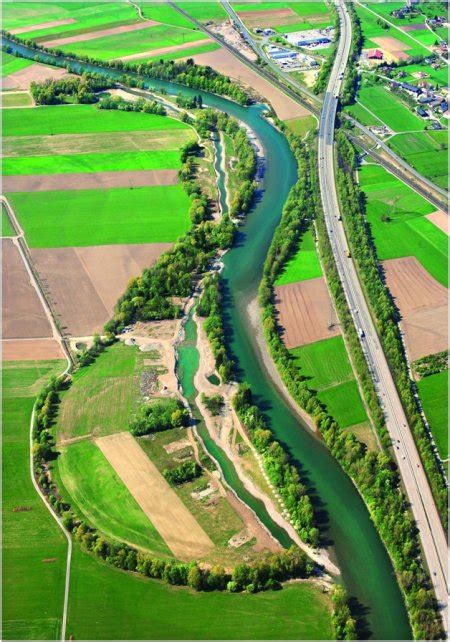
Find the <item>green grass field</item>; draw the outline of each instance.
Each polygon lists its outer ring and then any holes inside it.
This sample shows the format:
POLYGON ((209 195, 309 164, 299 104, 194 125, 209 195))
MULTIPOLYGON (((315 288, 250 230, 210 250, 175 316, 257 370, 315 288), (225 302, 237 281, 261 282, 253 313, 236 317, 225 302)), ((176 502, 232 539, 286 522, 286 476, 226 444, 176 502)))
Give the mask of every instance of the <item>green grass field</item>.
POLYGON ((423 408, 442 459, 448 459, 448 370, 425 377, 418 382, 419 393, 423 408))
POLYGON ((432 212, 435 208, 419 195, 381 167, 373 165, 363 165, 360 171, 360 183, 367 200, 366 207, 367 219, 370 225, 377 249, 379 259, 383 260, 411 256, 415 256, 427 271, 443 285, 447 285, 448 279, 447 262, 448 258, 447 239, 446 235, 423 216, 432 212), (382 219, 388 217, 389 221, 382 219))
POLYGON ((188 126, 178 120, 157 115, 138 112, 129 112, 100 110, 94 105, 67 105, 65 106, 40 106, 26 112, 26 119, 22 109, 8 109, 3 114, 3 136, 31 136, 35 135, 46 136, 61 134, 78 134, 100 132, 143 131, 161 131, 175 129, 185 130, 188 126))
POLYGON ((5 237, 15 236, 15 233, 12 227, 3 205, 2 203, 2 236, 5 237))
POLYGON ((179 150, 150 150, 152 151, 112 153, 90 153, 41 156, 8 157, 3 159, 3 175, 37 175, 71 173, 86 173, 108 171, 169 169, 177 169, 181 166, 179 150))
POLYGON ((68 622, 68 635, 74 635, 75 639, 294 639, 332 639, 329 597, 309 582, 292 583, 280 591, 253 594, 232 594, 224 592, 197 593, 189 589, 171 587, 160 582, 132 575, 106 565, 83 553, 76 547, 74 551, 68 622))
MULTIPOLYGON (((369 86, 363 83, 362 87, 358 90, 357 101, 395 132, 401 132, 419 130, 424 130, 426 125, 425 121, 414 113, 402 103, 398 97, 380 85, 369 86)), ((351 114, 357 117, 351 106, 348 110, 351 114)))
POLYGON ((214 21, 221 21, 226 19, 227 13, 218 1, 212 2, 187 2, 183 1, 181 4, 182 9, 195 19, 201 22, 214 21))
POLYGON ((27 39, 41 39, 48 40, 53 38, 62 37, 99 29, 112 27, 138 21, 136 10, 130 5, 124 2, 105 2, 97 5, 91 2, 62 2, 58 1, 49 3, 41 2, 24 2, 4 3, 4 28, 8 30, 20 27, 38 25, 48 22, 71 19, 71 23, 33 30, 21 36, 27 39))
POLYGON ((189 229, 190 225, 189 213, 190 201, 182 186, 178 185, 133 188, 115 188, 104 190, 85 190, 57 191, 9 194, 9 198, 16 212, 25 232, 29 246, 37 248, 104 245, 109 244, 127 244, 173 242, 189 229))
POLYGON ((310 279, 316 278, 321 276, 322 272, 315 246, 312 232, 309 228, 303 235, 296 251, 286 264, 282 272, 276 281, 274 285, 284 285, 310 279))
POLYGON ((97 437, 125 430, 131 417, 138 406, 140 399, 139 378, 143 365, 143 354, 135 347, 118 342, 108 348, 89 366, 81 369, 74 373, 72 386, 61 394, 61 403, 56 429, 59 439, 90 435, 95 428, 97 437))
POLYGON ((304 117, 286 120, 285 123, 293 132, 302 137, 303 137, 310 131, 312 131, 317 128, 317 119, 313 116, 304 116, 304 117))
POLYGON ((59 639, 63 604, 63 592, 66 557, 66 540, 32 485, 29 468, 29 423, 35 395, 52 374, 57 374, 63 370, 65 361, 13 361, 3 363, 3 441, 2 445, 3 465, 3 565, 3 639, 35 639, 44 640, 59 639))
POLYGON ((60 449, 61 453, 57 461, 58 473, 73 509, 106 535, 158 554, 172 556, 166 544, 98 447, 90 441, 82 441, 60 449))
POLYGON ((238 12, 241 11, 266 11, 289 8, 295 12, 299 16, 306 18, 328 14, 329 10, 325 2, 319 1, 313 1, 311 2, 266 2, 232 3, 234 10, 238 12))
POLYGON ((132 31, 99 38, 83 42, 71 43, 59 46, 60 49, 68 53, 83 54, 102 60, 106 60, 143 52, 162 47, 172 46, 205 38, 203 33, 192 29, 184 29, 162 24, 138 31, 132 31))
POLYGON ((4 109, 8 108, 23 107, 29 107, 33 106, 33 102, 31 96, 28 92, 8 92, 2 94, 2 108, 4 109))
POLYGON ((447 189, 448 175, 448 132, 444 130, 440 131, 428 131, 421 133, 405 134, 397 135, 389 140, 389 145, 392 149, 406 160, 411 166, 423 175, 445 189, 447 189))
POLYGON ((344 111, 348 113, 357 120, 364 125, 369 127, 372 126, 379 126, 383 124, 383 121, 374 114, 373 111, 369 111, 365 106, 358 102, 355 103, 344 108, 344 111))
MULTIPOLYGON (((416 43, 407 33, 393 27, 386 30, 381 27, 377 22, 379 16, 383 17, 380 10, 384 3, 370 3, 370 7, 371 11, 365 7, 360 5, 355 5, 356 11, 360 19, 364 38, 363 48, 379 47, 379 45, 371 38, 388 37, 394 38, 409 47, 405 51, 410 57, 419 56, 426 56, 430 52, 420 43, 416 43), (376 12, 375 15, 372 11, 376 12)), ((389 13, 395 6, 391 3, 385 3, 384 9, 389 13)), ((391 16, 384 16, 392 23, 391 16)))
POLYGON ((367 421, 367 417, 347 354, 342 336, 334 337, 296 348, 290 351, 302 374, 306 379, 309 387, 317 391, 319 400, 325 404, 329 412, 344 428, 367 421))
MULTIPOLYGON (((12 74, 20 70, 29 66, 34 63, 34 61, 14 56, 5 52, 2 52, 1 57, 1 61, 2 77, 8 75, 12 74)), ((3 101, 5 97, 5 94, 3 94, 3 101)))
POLYGON ((398 69, 408 74, 402 78, 402 82, 407 82, 415 85, 420 82, 420 78, 415 78, 413 74, 416 72, 423 72, 427 74, 427 78, 425 80, 432 83, 437 83, 439 87, 448 86, 447 68, 444 63, 440 69, 433 69, 430 65, 420 64, 411 64, 398 69))
POLYGON ((218 50, 220 46, 212 42, 209 44, 199 45, 177 51, 173 51, 165 54, 161 54, 154 56, 150 56, 147 58, 142 58, 135 60, 136 64, 140 64, 145 63, 149 61, 160 60, 176 60, 182 58, 191 57, 218 50))

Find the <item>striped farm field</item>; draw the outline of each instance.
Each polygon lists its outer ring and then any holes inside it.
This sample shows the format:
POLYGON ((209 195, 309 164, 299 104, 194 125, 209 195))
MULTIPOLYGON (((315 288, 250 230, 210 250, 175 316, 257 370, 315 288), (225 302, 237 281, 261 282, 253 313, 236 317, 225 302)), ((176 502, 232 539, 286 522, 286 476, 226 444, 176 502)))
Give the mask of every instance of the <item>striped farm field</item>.
POLYGON ((5 52, 2 52, 2 58, 1 65, 2 77, 9 75, 27 67, 35 63, 34 61, 14 56, 5 52))
POLYGON ((442 130, 440 131, 430 131, 415 133, 408 133, 396 135, 389 140, 389 146, 397 153, 401 156, 416 170, 427 178, 446 190, 448 181, 448 131, 442 130))

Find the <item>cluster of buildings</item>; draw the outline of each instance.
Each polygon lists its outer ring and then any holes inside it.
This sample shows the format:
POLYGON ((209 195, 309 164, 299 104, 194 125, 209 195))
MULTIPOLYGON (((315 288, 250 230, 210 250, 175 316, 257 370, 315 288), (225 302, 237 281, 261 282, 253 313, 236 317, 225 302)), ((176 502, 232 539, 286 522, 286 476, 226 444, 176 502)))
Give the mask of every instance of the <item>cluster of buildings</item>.
MULTIPOLYGON (((428 118, 433 114, 438 118, 448 113, 448 99, 441 94, 438 94, 427 81, 422 80, 417 85, 413 85, 407 82, 402 82, 392 81, 390 86, 399 88, 416 99, 418 104, 417 113, 423 118, 428 118)), ((440 125, 437 121, 431 126, 436 129, 441 129, 440 125)))
POLYGON ((334 35, 334 28, 330 26, 322 29, 308 30, 282 34, 289 44, 299 47, 314 48, 327 47, 332 43, 334 35))
POLYGON ((289 71, 294 71, 307 68, 308 69, 319 68, 319 63, 314 58, 296 51, 273 45, 269 45, 267 52, 268 55, 283 68, 289 71))

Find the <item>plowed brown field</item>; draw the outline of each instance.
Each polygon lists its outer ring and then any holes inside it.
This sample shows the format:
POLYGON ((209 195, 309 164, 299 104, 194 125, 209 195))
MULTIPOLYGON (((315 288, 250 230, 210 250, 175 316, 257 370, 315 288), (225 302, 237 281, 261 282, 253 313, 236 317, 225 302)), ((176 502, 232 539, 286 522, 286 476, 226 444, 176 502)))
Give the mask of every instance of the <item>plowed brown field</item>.
POLYGON ((156 467, 129 432, 123 432, 97 439, 96 443, 144 512, 163 538, 175 556, 180 560, 187 561, 201 558, 210 552, 214 547, 213 543, 156 467))
POLYGON ((42 82, 47 79, 59 79, 63 77, 68 77, 70 76, 65 69, 49 67, 42 64, 36 63, 18 71, 7 77, 12 80, 15 85, 28 91, 32 82, 42 82))
POLYGON ((449 219, 448 215, 444 212, 440 210, 436 210, 436 211, 426 216, 429 220, 446 234, 449 235, 449 219))
POLYGON ((130 278, 138 276, 144 268, 152 265, 161 254, 171 247, 170 243, 127 245, 112 245, 89 247, 38 249, 31 250, 32 258, 41 277, 50 291, 54 309, 65 331, 72 336, 85 336, 101 330, 103 326, 112 315, 115 304, 124 291, 130 278))
POLYGON ((3 322, 2 335, 4 339, 40 338, 52 336, 51 328, 43 308, 36 292, 32 285, 18 248, 11 239, 2 239, 2 275, 3 307, 2 314, 3 322))
POLYGON ((283 331, 282 336, 287 348, 293 348, 340 334, 338 322, 324 279, 321 277, 296 283, 275 287, 275 301, 278 314, 278 322, 283 331))
POLYGON ((178 183, 178 170, 130 170, 126 171, 111 171, 87 173, 80 173, 3 176, 3 193, 23 192, 69 190, 102 189, 125 187, 140 187, 151 186, 174 185, 178 183))
POLYGON ((447 332, 448 320, 448 290, 431 277, 415 257, 388 260, 383 262, 388 286, 401 313, 403 330, 409 357, 413 360, 447 349, 448 345, 448 336, 447 332))
POLYGON ((63 359, 64 355, 60 346, 55 339, 21 339, 17 340, 2 340, 2 355, 4 361, 22 360, 38 360, 63 359))

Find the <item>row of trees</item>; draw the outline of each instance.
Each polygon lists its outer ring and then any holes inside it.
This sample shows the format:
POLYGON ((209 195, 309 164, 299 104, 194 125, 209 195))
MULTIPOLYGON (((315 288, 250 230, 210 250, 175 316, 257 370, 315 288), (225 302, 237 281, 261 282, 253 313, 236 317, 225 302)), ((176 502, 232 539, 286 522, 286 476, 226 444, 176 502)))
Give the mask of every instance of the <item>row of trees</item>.
MULTIPOLYGON (((146 77, 174 82, 197 89, 228 97, 240 104, 245 105, 249 103, 249 98, 246 92, 235 82, 207 66, 196 65, 191 57, 185 61, 159 60, 143 63, 118 60, 105 61, 83 54, 74 54, 55 48, 49 48, 28 39, 22 39, 4 30, 2 34, 11 41, 18 42, 39 52, 50 54, 57 57, 61 60, 71 60, 84 62, 100 67, 116 70, 120 73, 137 75, 142 79, 146 77)), ((6 46, 6 51, 11 52, 13 48, 6 46)), ((65 64, 59 62, 59 66, 65 66, 65 64)))
POLYGON ((214 357, 215 357, 217 370, 223 382, 226 383, 230 381, 233 375, 235 365, 232 359, 228 357, 225 341, 225 333, 221 310, 220 280, 218 274, 205 276, 203 287, 203 292, 197 307, 197 312, 200 316, 205 317, 204 328, 209 340, 214 357))
POLYGON ((80 367, 84 367, 93 363, 99 354, 104 351, 105 348, 110 345, 116 340, 114 335, 109 334, 102 338, 96 333, 93 338, 93 342, 91 347, 87 348, 88 347, 83 348, 76 356, 77 365, 80 367))
POLYGON ((254 405, 250 388, 247 384, 241 384, 233 400, 233 405, 240 420, 245 427, 256 450, 261 454, 264 468, 271 482, 278 491, 290 516, 290 521, 303 541, 315 547, 319 545, 319 533, 316 524, 313 506, 307 491, 307 487, 303 484, 297 469, 291 462, 288 454, 274 438, 257 406, 254 405))
POLYGON ((154 100, 150 101, 140 97, 133 101, 128 101, 120 96, 104 96, 98 103, 98 108, 105 110, 115 110, 131 112, 139 112, 160 115, 162 116, 166 115, 166 110, 163 105, 154 100))
POLYGON ((439 373, 448 369, 448 363, 449 351, 445 350, 438 353, 423 357, 417 360, 412 363, 412 368, 416 374, 423 378, 424 377, 439 373))
POLYGON ((332 46, 332 50, 326 59, 322 64, 319 74, 313 87, 313 92, 316 94, 322 94, 326 89, 333 64, 340 36, 340 24, 339 15, 334 4, 330 4, 329 8, 334 18, 334 38, 332 46))
POLYGON ((447 518, 447 491, 445 481, 439 469, 437 460, 428 434, 417 404, 399 329, 397 312, 389 292, 382 279, 375 246, 371 237, 370 229, 364 217, 365 202, 361 192, 354 178, 357 162, 355 149, 343 132, 338 132, 337 139, 338 158, 337 177, 338 191, 342 210, 345 214, 343 219, 349 242, 368 299, 377 322, 377 328, 411 427, 444 525, 447 518))
POLYGON ((70 77, 58 79, 47 79, 41 82, 32 82, 30 86, 31 93, 36 104, 49 105, 68 103, 79 103, 85 104, 97 102, 99 100, 95 93, 110 87, 112 83, 103 75, 89 72, 85 72, 79 77, 70 77))
POLYGON ((202 468, 195 462, 187 461, 174 468, 164 470, 163 475, 168 482, 173 485, 180 485, 198 478, 202 473, 202 468))
POLYGON ((358 77, 358 72, 357 67, 361 52, 364 40, 360 21, 355 8, 352 2, 345 4, 351 20, 352 28, 351 47, 342 90, 340 100, 341 104, 345 106, 354 102, 357 89, 358 77))
POLYGON ((130 432, 135 436, 139 436, 185 426, 189 425, 190 417, 189 411, 184 406, 180 400, 176 399, 164 399, 141 405, 138 411, 129 423, 130 432))
MULTIPOLYGON (((272 289, 275 280, 308 223, 310 218, 315 216, 322 262, 343 329, 352 348, 352 357, 359 374, 366 372, 366 378, 361 380, 366 393, 373 388, 350 315, 330 244, 320 203, 320 194, 316 169, 317 161, 315 151, 308 150, 294 134, 286 132, 299 165, 299 181, 293 188, 285 206, 282 217, 267 258, 260 290, 260 300, 263 310, 263 328, 272 355, 282 378, 294 399, 310 415, 333 455, 354 481, 365 501, 372 518, 390 554, 405 598, 415 638, 420 639, 437 639, 443 633, 429 577, 423 567, 416 527, 408 509, 408 503, 400 488, 398 472, 388 452, 368 452, 353 434, 343 430, 318 400, 315 391, 309 389, 278 333, 272 289)), ((375 420, 382 442, 387 443, 382 414, 379 408, 375 420)))

